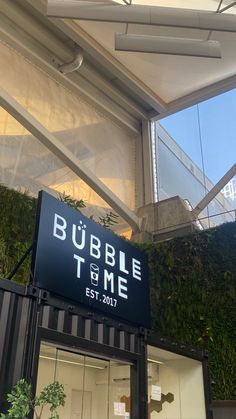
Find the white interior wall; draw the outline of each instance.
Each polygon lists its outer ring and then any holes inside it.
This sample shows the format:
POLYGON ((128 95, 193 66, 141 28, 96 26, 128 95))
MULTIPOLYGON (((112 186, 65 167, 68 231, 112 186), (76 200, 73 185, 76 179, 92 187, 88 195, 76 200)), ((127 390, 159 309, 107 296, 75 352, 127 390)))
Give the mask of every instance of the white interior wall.
MULTIPOLYGON (((121 378, 129 376, 129 366, 125 366, 119 365, 111 366, 109 372, 109 364, 107 361, 107 367, 101 370, 93 368, 86 367, 84 375, 83 366, 58 362, 57 363, 53 360, 44 359, 40 358, 37 385, 37 395, 43 387, 53 382, 54 378, 64 385, 66 396, 65 407, 57 409, 60 417, 64 419, 124 419, 124 417, 114 415, 114 401, 119 403, 122 396, 130 397, 130 380, 125 381, 121 378), (117 378, 121 381, 114 382, 113 378, 117 378)), ((42 419, 48 419, 49 415, 49 409, 45 408, 42 419)), ((78 354, 78 362, 83 364, 83 357, 78 354)))
MULTIPOLYGON (((90 368, 86 368, 85 381, 83 386, 84 371, 83 366, 66 364, 62 363, 57 363, 56 374, 55 371, 55 361, 50 360, 40 359, 37 387, 37 395, 43 387, 53 382, 54 378, 64 385, 66 396, 65 406, 57 410, 63 419, 98 419, 102 417, 106 418, 105 412, 106 398, 105 392, 99 391, 99 398, 100 402, 98 407, 96 401, 96 375, 98 370, 90 368), (89 408, 86 400, 83 407, 82 399, 83 391, 88 395, 84 398, 89 400, 88 393, 91 397, 92 406, 91 411, 91 418, 87 417, 89 408), (73 391, 77 390, 77 395, 80 400, 77 400, 78 404, 72 399, 73 391), (76 404, 79 408, 75 410, 76 404), (83 417, 81 415, 83 410, 83 417)), ((48 419, 49 410, 46 407, 41 419, 48 419)))
POLYGON ((153 381, 149 381, 149 399, 150 401, 151 389, 151 384, 161 386, 161 390, 163 394, 172 393, 174 396, 174 400, 172 403, 164 402, 162 406, 162 411, 158 413, 154 412, 151 415, 151 419, 206 419, 205 407, 205 403, 203 383, 202 366, 200 362, 187 358, 183 359, 179 359, 165 360, 164 364, 159 366, 159 380, 153 381))

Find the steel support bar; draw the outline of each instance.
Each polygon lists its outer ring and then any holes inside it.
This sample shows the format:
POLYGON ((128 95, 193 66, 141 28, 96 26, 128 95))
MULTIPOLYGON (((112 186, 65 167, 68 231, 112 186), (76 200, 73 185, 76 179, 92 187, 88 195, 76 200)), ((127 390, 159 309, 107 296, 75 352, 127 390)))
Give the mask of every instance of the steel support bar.
POLYGON ((150 119, 154 117, 154 120, 159 120, 181 110, 185 109, 198 103, 216 96, 219 94, 232 90, 236 87, 236 76, 234 75, 227 78, 221 80, 199 89, 194 92, 181 97, 169 103, 168 109, 157 116, 149 114, 150 119))
POLYGON ((221 14, 213 12, 188 9, 155 6, 135 5, 123 6, 125 5, 91 6, 80 6, 78 1, 67 0, 66 2, 61 0, 48 0, 47 16, 51 17, 77 19, 82 20, 99 21, 151 25, 186 28, 217 31, 232 32, 236 32, 236 24, 235 15, 231 14, 221 14))
POLYGON ((143 162, 143 174, 144 180, 143 178, 144 196, 144 205, 147 205, 154 202, 154 193, 153 170, 153 161, 152 150, 151 137, 150 122, 143 119, 142 124, 142 142, 143 150, 142 148, 143 162))
MULTIPOLYGON (((110 79, 114 80, 118 79, 124 87, 121 89, 126 91, 128 97, 132 97, 133 93, 138 99, 138 104, 142 103, 141 107, 148 110, 151 106, 155 110, 155 114, 158 114, 166 109, 166 103, 150 88, 139 78, 134 75, 130 70, 118 60, 84 30, 79 26, 78 22, 72 20, 50 19, 50 21, 53 25, 86 51, 86 53, 92 56, 100 66, 101 69, 104 68, 112 75, 110 79)), ((32 7, 43 16, 45 16, 46 10, 46 5, 44 0, 19 0, 22 5, 32 7)))
POLYGON ((232 3, 226 6, 219 10, 219 13, 222 13, 236 5, 236 1, 233 1, 232 3))
POLYGON ((207 194, 197 205, 192 211, 195 217, 199 217, 198 216, 204 209, 216 196, 223 188, 232 178, 236 173, 236 164, 234 164, 225 174, 219 181, 207 194))
POLYGON ((2 8, 3 16, 1 16, 0 28, 0 32, 4 38, 8 37, 12 39, 15 45, 20 45, 37 56, 37 60, 40 60, 55 73, 55 77, 60 78, 61 83, 70 83, 70 80, 76 78, 77 88, 83 93, 88 92, 86 96, 90 96, 90 92, 94 91, 94 98, 93 103, 97 102, 98 106, 104 108, 105 112, 112 114, 112 119, 117 114, 116 120, 121 123, 122 117, 125 125, 127 119, 128 125, 131 125, 133 120, 135 126, 137 118, 148 118, 147 113, 134 101, 124 94, 110 82, 103 77, 84 59, 83 63, 79 70, 66 76, 62 76, 58 69, 60 65, 73 59, 75 51, 55 36, 55 34, 41 24, 34 18, 28 14, 18 5, 10 2, 5 2, 2 8), (111 106, 111 100, 114 102, 111 106))
POLYGON ((81 162, 55 137, 42 125, 23 107, 18 102, 2 89, 0 89, 0 105, 8 112, 33 135, 47 148, 78 176, 84 181, 106 202, 130 225, 134 232, 139 230, 138 221, 138 217, 98 178, 81 162))

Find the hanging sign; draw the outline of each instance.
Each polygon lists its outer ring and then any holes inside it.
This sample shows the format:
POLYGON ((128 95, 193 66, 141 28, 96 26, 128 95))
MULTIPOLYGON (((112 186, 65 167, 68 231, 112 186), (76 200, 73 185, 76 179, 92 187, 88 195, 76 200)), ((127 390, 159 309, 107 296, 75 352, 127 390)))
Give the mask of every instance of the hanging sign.
POLYGON ((45 192, 40 192, 36 236, 36 242, 33 260, 34 281, 35 285, 58 295, 118 317, 145 327, 150 327, 150 314, 147 259, 146 255, 129 243, 45 192))

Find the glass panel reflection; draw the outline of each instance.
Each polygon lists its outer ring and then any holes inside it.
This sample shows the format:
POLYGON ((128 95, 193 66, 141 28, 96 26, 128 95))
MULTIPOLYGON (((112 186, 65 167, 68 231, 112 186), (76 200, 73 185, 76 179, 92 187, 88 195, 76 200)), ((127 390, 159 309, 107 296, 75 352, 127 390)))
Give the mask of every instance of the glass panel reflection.
MULTIPOLYGON (((189 202, 191 209, 195 208, 208 192, 214 187, 214 183, 208 178, 200 167, 200 159, 197 145, 197 137, 193 136, 191 145, 193 158, 184 151, 159 123, 155 123, 153 130, 154 143, 156 155, 156 173, 154 173, 156 181, 156 200, 161 201, 178 195, 181 199, 189 202)), ((228 191, 225 195, 221 190, 212 200, 206 208, 200 213, 198 218, 203 228, 213 227, 222 223, 234 221, 235 217, 234 211, 235 207, 234 202, 230 197, 228 191)), ((183 147, 187 148, 183 141, 183 147)))
POLYGON ((110 364, 110 414, 109 419, 123 418, 128 419, 131 417, 131 409, 130 386, 130 365, 126 365, 122 363, 118 362, 111 361, 110 364))
MULTIPOLYGON (((59 416, 64 419, 130 419, 130 366, 122 362, 99 359, 90 356, 74 353, 45 344, 41 344, 38 373, 37 388, 36 394, 39 394, 42 388, 56 380, 64 385, 66 396, 66 402, 64 407, 58 409, 59 416)), ((42 419, 47 419, 50 415, 49 410, 46 406, 43 412, 42 419)))
POLYGON ((202 367, 201 362, 170 352, 154 347, 148 345, 148 401, 149 419, 206 419, 202 367))

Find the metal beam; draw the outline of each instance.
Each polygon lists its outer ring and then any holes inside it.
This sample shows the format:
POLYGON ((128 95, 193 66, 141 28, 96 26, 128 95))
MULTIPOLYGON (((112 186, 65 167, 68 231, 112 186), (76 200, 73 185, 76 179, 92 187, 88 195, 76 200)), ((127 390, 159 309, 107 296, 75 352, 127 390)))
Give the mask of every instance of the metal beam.
POLYGON ((27 34, 23 34, 21 30, 8 23, 9 21, 1 19, 0 30, 0 35, 2 40, 9 45, 12 46, 25 57, 29 59, 33 63, 43 70, 55 80, 65 87, 78 98, 83 100, 97 109, 105 116, 127 131, 130 134, 135 136, 140 133, 140 123, 124 109, 116 103, 108 96, 98 89, 78 72, 71 73, 65 76, 58 71, 58 65, 61 64, 61 60, 54 58, 51 53, 41 46, 27 34))
POLYGON ((151 138, 150 121, 143 121, 142 124, 142 144, 143 148, 142 150, 143 160, 144 192, 144 205, 147 205, 154 202, 154 194, 153 171, 153 162, 152 149, 151 138))
POLYGON ((103 66, 105 65, 114 76, 124 84, 124 88, 127 87, 128 91, 131 90, 147 104, 151 107, 151 106, 159 113, 160 113, 166 110, 166 103, 146 84, 117 59, 91 36, 82 28, 80 27, 78 23, 71 20, 51 19, 55 25, 76 42, 90 54, 94 57, 95 60, 103 66))
POLYGON ((218 182, 206 195, 197 205, 192 211, 195 217, 199 217, 198 216, 204 209, 220 192, 223 188, 232 178, 232 177, 236 175, 236 164, 234 164, 225 174, 218 182))
POLYGON ((66 2, 62 0, 48 0, 47 16, 51 17, 64 18, 95 21, 113 22, 148 25, 186 28, 228 32, 236 32, 236 23, 235 16, 231 14, 221 14, 213 12, 188 9, 155 6, 135 5, 130 5, 126 6, 120 5, 113 5, 85 6, 81 7, 77 1, 73 0, 67 0, 66 2))
POLYGON ((130 225, 134 232, 139 230, 138 217, 98 178, 81 162, 55 137, 42 125, 25 109, 13 98, 6 92, 2 89, 0 89, 0 105, 8 112, 33 135, 79 177, 84 181, 105 201, 130 225))
MULTIPOLYGON (((84 30, 80 27, 78 23, 72 20, 50 19, 51 22, 65 34, 75 42, 77 43, 100 64, 102 68, 106 68, 112 73, 114 77, 121 81, 128 90, 126 91, 132 91, 147 105, 151 106, 159 113, 165 111, 166 107, 165 102, 146 85, 142 80, 138 78, 100 44, 84 30)), ((26 2, 43 15, 46 13, 45 4, 43 0, 19 0, 22 2, 26 2)), ((117 6, 108 6, 113 7, 117 6)))
MULTIPOLYGON (((79 70, 70 75, 64 76, 58 71, 58 66, 73 59, 74 50, 64 42, 45 26, 40 23, 33 17, 18 5, 11 2, 5 2, 2 8, 2 12, 4 12, 4 16, 1 16, 0 32, 7 36, 11 37, 15 44, 19 44, 23 48, 30 49, 35 56, 44 61, 47 66, 53 69, 57 78, 60 78, 61 83, 76 77, 78 82, 77 90, 80 89, 84 95, 87 90, 90 100, 90 91, 94 90, 94 99, 93 104, 97 102, 99 107, 103 106, 106 112, 108 111, 113 114, 117 113, 117 120, 119 114, 124 121, 129 120, 128 125, 131 125, 133 119, 135 127, 136 122, 135 119, 140 119, 148 117, 147 113, 134 101, 124 94, 109 81, 93 68, 85 59, 79 70), (110 102, 106 105, 106 101, 110 102), (111 102, 113 100, 113 107, 111 102)), ((74 93, 74 86, 72 86, 73 90, 74 93)))
POLYGON ((233 75, 204 87, 199 89, 194 92, 181 97, 171 102, 167 106, 166 111, 165 111, 159 115, 157 115, 152 112, 149 113, 149 118, 157 121, 174 113, 182 110, 206 100, 236 88, 236 75, 233 75))

